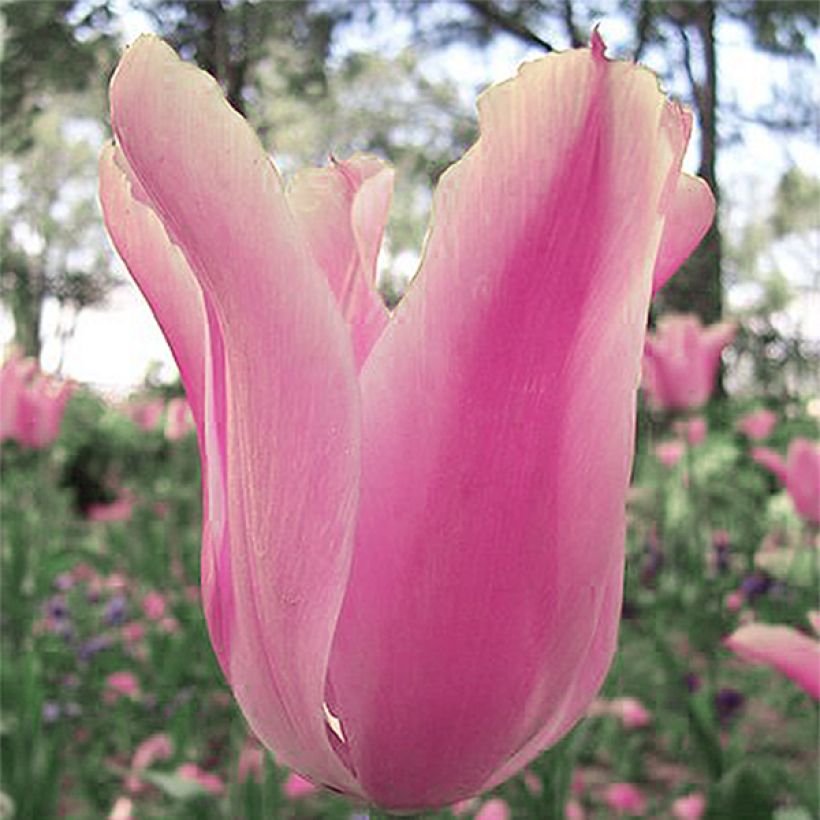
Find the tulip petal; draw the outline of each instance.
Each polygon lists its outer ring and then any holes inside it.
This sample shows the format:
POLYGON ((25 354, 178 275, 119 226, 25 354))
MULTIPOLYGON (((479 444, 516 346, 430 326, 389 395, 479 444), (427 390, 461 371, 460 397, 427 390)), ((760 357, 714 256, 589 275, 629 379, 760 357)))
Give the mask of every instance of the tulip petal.
POLYGON ((816 700, 820 700, 820 641, 788 626, 753 623, 741 627, 724 641, 725 645, 742 659, 754 663, 767 665, 777 670, 790 679, 816 700))
POLYGON ((674 193, 658 252, 653 278, 653 292, 658 292, 696 247, 712 223, 715 211, 715 202, 713 194, 706 183, 701 178, 681 173, 674 193))
POLYGON ((376 158, 359 155, 345 161, 336 161, 328 168, 305 170, 296 175, 288 189, 288 203, 317 263, 326 275, 351 331, 357 367, 360 368, 387 322, 388 314, 375 285, 376 263, 386 222, 393 184, 393 171, 376 158))
POLYGON ((223 367, 222 343, 218 328, 210 335, 202 291, 181 250, 171 240, 119 146, 109 145, 102 150, 100 161, 100 196, 106 227, 118 252, 150 305, 176 359, 196 423, 202 455, 203 486, 208 488, 203 497, 202 599, 213 647, 223 671, 230 678, 229 662, 231 625, 233 608, 227 533, 225 527, 224 447, 220 448, 218 436, 208 432, 215 418, 213 407, 206 413, 207 398, 217 395, 211 391, 205 396, 206 369, 211 382, 215 365, 221 374, 223 367))
POLYGON ((820 443, 799 437, 792 440, 789 446, 787 457, 788 472, 786 486, 797 513, 805 520, 814 524, 820 524, 820 443))
POLYGON ((225 102, 216 82, 180 60, 157 38, 144 37, 128 50, 111 81, 112 125, 124 155, 172 240, 182 251, 201 288, 210 333, 205 379, 205 453, 218 467, 209 471, 209 484, 224 484, 224 509, 218 510, 221 488, 216 487, 207 525, 223 531, 227 542, 235 622, 228 661, 231 685, 254 731, 277 752, 282 763, 354 793, 357 786, 330 744, 323 709, 327 659, 349 567, 358 490, 360 415, 351 340, 325 277, 315 268, 288 209, 280 179, 249 127, 225 102))
POLYGON ((566 704, 568 687, 593 694, 613 651, 617 609, 600 620, 610 582, 623 559, 624 503, 631 461, 636 388, 653 270, 670 196, 679 176, 689 119, 682 110, 665 102, 652 75, 632 65, 608 62, 598 51, 577 50, 524 66, 517 78, 494 88, 480 100, 481 139, 441 180, 434 202, 434 221, 421 271, 366 363, 360 376, 363 406, 362 498, 353 568, 331 658, 330 676, 353 766, 368 796, 390 808, 409 809, 451 803, 476 791, 566 704), (602 663, 582 664, 600 634, 602 663))
POLYGON ((195 419, 201 419, 204 384, 205 311, 200 288, 180 249, 171 242, 161 221, 148 202, 146 195, 118 146, 110 143, 102 149, 99 165, 99 192, 106 228, 118 252, 153 311, 174 355, 195 419))

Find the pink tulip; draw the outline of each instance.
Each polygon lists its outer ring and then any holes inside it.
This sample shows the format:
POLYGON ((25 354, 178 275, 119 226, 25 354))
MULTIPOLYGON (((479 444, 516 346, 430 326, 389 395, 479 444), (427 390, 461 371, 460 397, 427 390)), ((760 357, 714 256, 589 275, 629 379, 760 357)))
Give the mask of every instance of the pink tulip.
POLYGON ((777 452, 765 447, 757 447, 752 450, 753 459, 774 474, 785 487, 799 516, 809 523, 820 524, 820 443, 799 437, 791 440, 785 462, 777 452))
POLYGON ((203 463, 204 511, 202 598, 216 655, 252 728, 282 763, 321 783, 389 808, 410 810, 447 805, 503 782, 579 721, 605 676, 615 645, 621 598, 625 501, 632 457, 635 393, 651 289, 665 281, 700 238, 712 218, 713 201, 704 183, 679 171, 692 117, 660 94, 655 77, 641 67, 607 60, 597 34, 592 46, 526 64, 517 78, 486 93, 480 102, 481 139, 441 180, 421 272, 391 318, 386 315, 373 288, 374 265, 385 221, 392 172, 376 160, 359 156, 296 179, 288 192, 251 130, 224 101, 214 80, 180 61, 159 39, 142 37, 127 51, 111 83, 112 123, 117 140, 101 157, 101 198, 109 233, 152 307, 175 354, 195 420, 203 463))
POLYGON ((38 371, 36 362, 13 356, 0 368, 0 440, 13 439, 23 446, 34 449, 40 449, 49 445, 57 438, 68 401, 75 388, 71 382, 61 382, 38 371))
POLYGON ((169 440, 173 441, 181 439, 194 429, 194 425, 190 407, 185 398, 178 397, 170 400, 167 405, 166 412, 165 437, 169 440))
POLYGON ((646 810, 646 799, 640 790, 631 783, 615 783, 608 786, 604 794, 604 799, 608 807, 620 815, 643 815, 646 810))
POLYGON ((700 407, 707 401, 714 387, 715 379, 723 348, 733 340, 737 326, 728 322, 704 327, 696 315, 668 314, 659 320, 656 332, 647 338, 643 367, 642 385, 648 394, 652 405, 659 409, 680 410, 700 407))
POLYGON ((565 803, 564 810, 564 816, 565 820, 586 820, 586 813, 581 803, 576 798, 571 798, 565 803))
POLYGON ((669 441, 660 442, 655 446, 654 451, 655 455, 662 465, 670 469, 678 463, 685 453, 685 445, 679 440, 667 440, 669 441))
POLYGON ((777 423, 777 415, 772 411, 761 409, 745 415, 738 420, 737 425, 737 429, 753 440, 761 440, 769 437, 777 423))
POLYGON ((682 435, 689 445, 693 447, 697 446, 705 440, 708 430, 707 420, 700 416, 696 416, 690 419, 679 421, 675 423, 674 428, 680 435, 682 435))
POLYGON ((652 720, 651 714, 637 698, 629 697, 623 697, 612 700, 610 706, 613 714, 619 717, 625 729, 632 729, 643 728, 651 724, 652 720))
POLYGON ((480 808, 475 816, 475 820, 509 820, 511 816, 510 810, 508 804, 500 798, 494 798, 485 802, 480 808))
POLYGON ((140 777, 140 773, 145 769, 149 768, 157 761, 169 759, 173 753, 173 747, 170 737, 164 733, 156 733, 139 744, 132 758, 130 771, 126 779, 126 787, 130 793, 138 793, 145 788, 145 784, 140 777))
POLYGON ((745 602, 745 596, 742 590, 736 590, 727 594, 724 600, 724 604, 727 610, 734 613, 740 611, 745 602))
POLYGON ((788 626, 756 623, 752 623, 741 627, 723 641, 725 646, 745 661, 770 666, 786 676, 816 700, 820 700, 820 641, 788 626))
POLYGON ((245 783, 250 776, 258 783, 262 782, 264 767, 264 750, 259 746, 257 742, 249 738, 246 742, 240 754, 237 772, 237 779, 239 783, 245 783))
POLYGON ((133 495, 125 493, 120 497, 111 502, 102 502, 90 504, 85 511, 85 516, 88 521, 97 522, 117 522, 130 520, 132 516, 135 502, 133 495))
POLYGON ((135 697, 139 695, 139 684, 137 679, 131 672, 125 671, 121 671, 110 674, 106 679, 106 699, 113 700, 119 697, 135 697))
POLYGON ((705 812, 707 803, 704 794, 695 792, 688 795, 677 798, 672 805, 672 816, 678 820, 700 820, 705 812))
POLYGON ((164 404, 161 398, 131 402, 126 408, 126 414, 139 428, 145 432, 149 432, 157 428, 160 422, 164 408, 164 404))
POLYGON ((134 816, 133 806, 133 802, 130 798, 123 796, 119 796, 115 802, 108 816, 108 820, 133 820, 134 816))
POLYGON ((183 779, 197 784, 203 789, 211 794, 219 796, 225 792, 225 785, 220 777, 214 774, 205 771, 195 764, 191 763, 186 763, 179 766, 176 771, 177 776, 183 779))
POLYGON ((540 796, 543 792, 543 784, 540 778, 536 774, 529 770, 525 770, 522 775, 524 784, 530 794, 536 796, 540 796))
POLYGON ((153 621, 161 620, 164 616, 166 611, 166 602, 164 596, 154 590, 143 596, 142 603, 143 612, 146 618, 153 621))
POLYGON ((287 778, 283 786, 283 793, 290 799, 297 799, 315 793, 317 789, 316 785, 295 773, 291 772, 287 778))

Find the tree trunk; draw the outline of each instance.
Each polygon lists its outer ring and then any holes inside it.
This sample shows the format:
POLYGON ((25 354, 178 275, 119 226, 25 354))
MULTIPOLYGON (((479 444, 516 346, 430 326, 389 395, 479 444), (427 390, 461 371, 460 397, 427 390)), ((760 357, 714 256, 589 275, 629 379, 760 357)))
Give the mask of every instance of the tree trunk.
MULTIPOLYGON (((676 20, 684 45, 686 70, 690 82, 700 133, 700 157, 698 173, 709 185, 719 205, 720 195, 716 171, 717 141, 717 60, 715 37, 715 0, 686 5, 686 20, 676 20), (696 77, 689 52, 687 28, 691 25, 699 41, 699 52, 703 55, 702 80, 696 77)), ((663 308, 668 311, 697 313, 705 324, 720 320, 723 305, 721 279, 722 244, 718 213, 714 222, 695 253, 660 293, 663 308)))

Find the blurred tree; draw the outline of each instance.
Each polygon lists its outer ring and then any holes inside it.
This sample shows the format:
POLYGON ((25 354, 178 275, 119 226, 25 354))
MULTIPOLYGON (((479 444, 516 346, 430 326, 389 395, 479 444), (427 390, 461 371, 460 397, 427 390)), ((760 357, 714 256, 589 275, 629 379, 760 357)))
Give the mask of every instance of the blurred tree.
POLYGON ((349 3, 319 3, 314 0, 289 0, 285 2, 260 2, 252 0, 136 0, 133 4, 149 15, 159 33, 186 59, 195 61, 219 81, 230 103, 242 114, 247 114, 249 104, 256 100, 256 73, 260 62, 269 57, 277 44, 284 47, 278 55, 284 59, 279 69, 288 82, 290 92, 310 96, 321 96, 325 89, 325 67, 335 27, 350 16, 349 3))
MULTIPOLYGON (((699 131, 699 172, 720 198, 717 163, 721 142, 718 127, 725 110, 718 83, 720 48, 715 34, 721 21, 731 21, 745 26, 758 50, 810 64, 813 57, 809 44, 820 23, 820 4, 795 0, 750 0, 682 2, 678 0, 509 0, 464 0, 448 5, 446 15, 433 13, 441 6, 433 0, 393 0, 396 10, 413 18, 420 39, 436 48, 460 41, 485 46, 499 35, 508 35, 527 47, 545 51, 584 44, 594 23, 608 16, 626 22, 633 33, 631 44, 610 44, 611 50, 647 60, 672 88, 681 89, 685 100, 694 111, 699 131)), ((717 219, 699 248, 680 273, 664 288, 659 303, 664 310, 695 311, 708 323, 717 320, 722 312, 722 237, 717 219)), ((817 123, 811 103, 794 106, 777 105, 777 94, 773 104, 754 112, 726 111, 777 129, 807 128, 817 123)))
POLYGON ((736 353, 757 386, 769 395, 786 398, 800 390, 816 391, 820 384, 820 351, 816 342, 806 338, 798 317, 806 314, 799 302, 810 297, 820 287, 820 179, 794 167, 785 172, 777 185, 765 211, 759 216, 729 231, 725 259, 725 271, 731 282, 746 286, 747 296, 746 304, 735 311, 742 319, 743 330, 735 342, 736 353))
POLYGON ((0 7, 0 120, 2 124, 2 148, 4 152, 20 152, 31 145, 31 127, 38 113, 47 110, 55 93, 81 91, 98 80, 102 66, 113 59, 112 13, 106 0, 1 0, 0 7))
POLYGON ((82 130, 90 124, 69 119, 54 103, 49 111, 38 116, 29 127, 29 150, 9 157, 3 166, 3 227, 0 233, 0 297, 11 311, 15 325, 16 342, 27 355, 39 357, 41 349, 41 323, 44 306, 48 297, 56 300, 62 316, 69 315, 69 322, 60 332, 70 336, 78 310, 102 300, 114 282, 111 272, 111 260, 96 202, 97 146, 82 130))

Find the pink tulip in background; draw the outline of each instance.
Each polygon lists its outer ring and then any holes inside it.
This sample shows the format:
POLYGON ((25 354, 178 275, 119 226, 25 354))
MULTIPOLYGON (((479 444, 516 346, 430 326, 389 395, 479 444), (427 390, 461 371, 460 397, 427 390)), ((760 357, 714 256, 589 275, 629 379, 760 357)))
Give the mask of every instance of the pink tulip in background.
POLYGON ((806 521, 815 524, 820 524, 820 443, 803 438, 795 438, 790 443, 785 461, 776 451, 763 447, 754 447, 751 452, 753 459, 775 475, 780 483, 784 485, 794 505, 797 514, 806 521))
POLYGON ((693 447, 700 445, 706 438, 708 431, 708 424, 705 418, 700 416, 696 416, 685 420, 680 420, 673 425, 675 431, 682 435, 688 444, 693 447))
POLYGON ((147 298, 174 352, 197 426, 204 476, 202 595, 214 650, 253 731, 290 767, 309 779, 395 810, 442 806, 495 787, 564 735, 581 718, 605 676, 615 647, 621 601, 625 501, 632 457, 635 400, 649 299, 701 238, 713 215, 713 199, 703 182, 680 172, 692 117, 661 94, 655 76, 640 67, 606 59, 598 35, 591 45, 524 65, 516 79, 489 90, 479 101, 481 138, 442 178, 434 200, 434 222, 419 275, 391 317, 372 286, 392 185, 392 171, 376 159, 359 156, 299 175, 287 190, 249 126, 226 104, 215 81, 179 60, 160 40, 144 36, 128 49, 111 83, 112 122, 116 139, 101 155, 101 197, 109 234, 147 298))
POLYGON ((696 792, 677 798, 672 805, 672 816, 678 820, 700 820, 703 816, 706 810, 707 802, 705 797, 702 793, 696 792))
POLYGON ((607 787, 604 793, 604 800, 607 806, 618 815, 643 815, 646 810, 646 799, 642 792, 634 785, 630 783, 613 783, 607 787))
POLYGON ((777 415, 773 411, 761 409, 745 415, 738 420, 737 425, 737 429, 753 440, 761 440, 769 437, 777 424, 777 415))
POLYGON ((126 778, 126 789, 132 793, 138 793, 145 788, 145 782, 139 777, 142 771, 151 767, 155 762, 169 759, 173 753, 173 746, 169 735, 162 733, 157 733, 147 738, 139 744, 132 758, 130 771, 126 778))
POLYGON ((183 763, 176 770, 176 774, 181 778, 190 782, 195 783, 203 789, 213 795, 218 796, 224 793, 225 789, 224 783, 218 775, 205 771, 197 765, 193 763, 183 763))
POLYGON ((700 407, 708 400, 714 388, 717 371, 723 348, 731 342, 736 332, 736 327, 731 321, 704 327, 697 316, 685 314, 667 314, 660 319, 655 333, 647 336, 642 375, 642 385, 654 407, 666 410, 683 410, 700 407))
POLYGON ((194 424, 189 404, 185 398, 177 397, 169 400, 166 410, 165 436, 168 440, 173 441, 184 438, 188 433, 194 430, 194 424))
POLYGON ((48 446, 57 438, 68 401, 74 389, 74 384, 55 379, 39 371, 36 362, 14 355, 5 362, 0 370, 0 440, 13 439, 23 446, 38 449, 48 446))
POLYGON ((139 428, 145 432, 149 432, 157 428, 161 419, 164 407, 164 401, 160 398, 142 400, 129 402, 125 409, 126 414, 139 428))
POLYGON ((790 679, 816 700, 820 700, 820 640, 788 626, 757 623, 751 623, 741 627, 724 640, 725 646, 741 658, 747 661, 772 667, 790 679))
POLYGON ((676 439, 660 442, 655 445, 654 452, 658 460, 666 467, 671 469, 678 463, 685 453, 686 449, 682 441, 676 439))
POLYGON ((476 814, 474 820, 510 820, 511 815, 509 806, 505 801, 499 798, 493 798, 483 803, 476 814))

